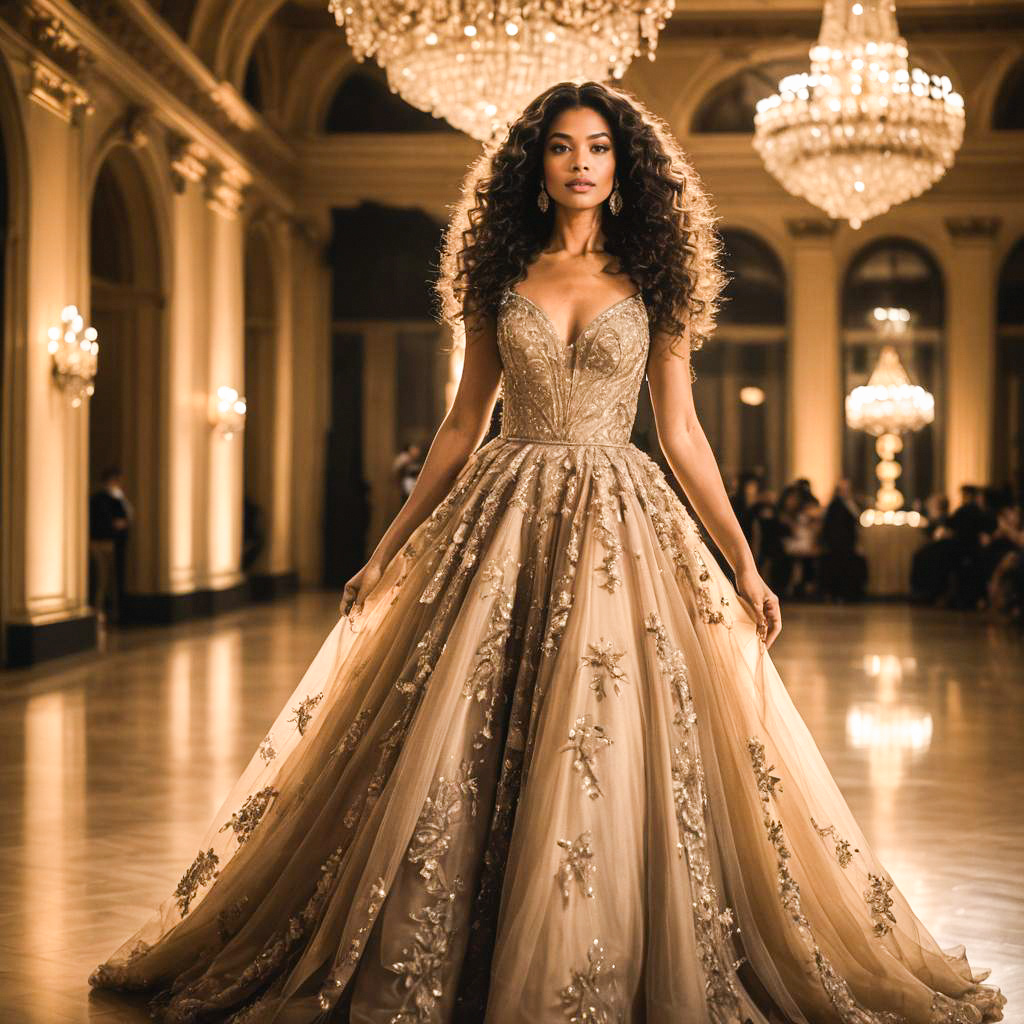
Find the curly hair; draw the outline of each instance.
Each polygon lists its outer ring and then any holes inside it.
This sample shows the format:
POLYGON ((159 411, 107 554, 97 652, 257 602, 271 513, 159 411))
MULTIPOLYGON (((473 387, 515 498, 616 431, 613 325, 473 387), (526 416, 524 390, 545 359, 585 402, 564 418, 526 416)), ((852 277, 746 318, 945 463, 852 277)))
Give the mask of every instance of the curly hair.
POLYGON ((461 200, 453 208, 440 250, 440 276, 435 285, 442 322, 450 327, 456 348, 465 344, 464 314, 496 316, 504 290, 525 278, 526 269, 550 240, 554 212, 541 212, 535 202, 543 176, 543 149, 550 124, 563 110, 588 107, 599 113, 610 125, 623 210, 618 216, 601 218, 606 249, 637 285, 646 307, 652 336, 659 331, 687 339, 691 351, 699 349, 713 330, 725 277, 720 265, 722 247, 709 201, 698 176, 666 124, 626 90, 591 81, 581 85, 570 82, 557 83, 533 100, 510 127, 505 138, 490 141, 463 179, 461 200))

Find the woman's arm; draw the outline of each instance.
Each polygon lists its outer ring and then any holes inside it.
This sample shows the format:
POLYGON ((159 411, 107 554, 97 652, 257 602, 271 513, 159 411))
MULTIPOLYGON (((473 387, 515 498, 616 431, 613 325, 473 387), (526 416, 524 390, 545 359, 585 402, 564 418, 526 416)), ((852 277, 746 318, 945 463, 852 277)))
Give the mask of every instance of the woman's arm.
POLYGON ((752 553, 730 502, 716 459, 698 419, 693 399, 688 335, 678 339, 659 332, 653 339, 648 364, 648 381, 659 441, 671 469, 694 509, 734 571, 738 590, 762 617, 766 645, 770 646, 782 628, 778 600, 760 577, 752 553))
POLYGON ((388 563, 449 491, 454 480, 486 433, 497 396, 501 372, 494 318, 467 318, 465 358, 462 374, 452 406, 435 435, 415 484, 408 498, 380 540, 365 567, 346 584, 340 607, 343 614, 353 607, 361 604, 361 599, 377 581, 388 563))

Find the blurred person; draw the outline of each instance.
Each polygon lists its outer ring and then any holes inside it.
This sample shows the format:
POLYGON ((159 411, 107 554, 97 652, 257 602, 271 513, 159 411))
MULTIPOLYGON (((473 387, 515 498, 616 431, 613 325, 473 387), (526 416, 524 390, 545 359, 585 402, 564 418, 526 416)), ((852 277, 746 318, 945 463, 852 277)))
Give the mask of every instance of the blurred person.
POLYGON ((821 551, 821 589, 824 595, 831 600, 851 602, 862 600, 867 579, 867 560, 857 551, 861 510, 855 502, 850 480, 844 478, 837 482, 834 493, 825 511, 821 527, 820 541, 821 551))
POLYGON ((99 488, 90 496, 89 509, 90 562, 93 569, 95 585, 92 601, 99 618, 114 624, 120 620, 124 580, 123 570, 125 545, 131 526, 133 511, 123 490, 121 470, 116 466, 109 466, 101 474, 99 488))

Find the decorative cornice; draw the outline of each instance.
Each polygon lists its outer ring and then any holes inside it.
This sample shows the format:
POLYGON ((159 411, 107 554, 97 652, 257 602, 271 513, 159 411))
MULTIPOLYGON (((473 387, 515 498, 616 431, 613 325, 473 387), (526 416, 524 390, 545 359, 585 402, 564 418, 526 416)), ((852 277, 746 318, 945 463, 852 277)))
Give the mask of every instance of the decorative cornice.
POLYGON ((209 152, 196 142, 175 135, 170 141, 170 167, 172 180, 175 190, 180 193, 184 192, 188 183, 198 183, 204 180, 208 171, 209 152))
POLYGON ((798 239, 825 238, 833 236, 838 228, 838 221, 819 218, 786 218, 785 223, 788 231, 791 236, 798 239))
POLYGON ((44 55, 71 75, 79 75, 88 60, 87 54, 79 39, 72 33, 63 21, 36 3, 8 3, 3 4, 3 15, 12 24, 44 55))
POLYGON ((243 205, 245 192, 251 181, 249 175, 240 168, 214 168, 207 174, 206 187, 207 206, 229 219, 237 217, 243 205))
POLYGON ((50 66, 38 60, 31 60, 30 65, 30 75, 28 93, 29 98, 63 119, 75 125, 79 124, 82 116, 93 112, 94 107, 89 96, 79 85, 50 66))
POLYGON ((945 225, 950 236, 954 240, 992 239, 997 235, 1001 224, 1001 218, 986 216, 975 216, 971 217, 945 217, 945 225))

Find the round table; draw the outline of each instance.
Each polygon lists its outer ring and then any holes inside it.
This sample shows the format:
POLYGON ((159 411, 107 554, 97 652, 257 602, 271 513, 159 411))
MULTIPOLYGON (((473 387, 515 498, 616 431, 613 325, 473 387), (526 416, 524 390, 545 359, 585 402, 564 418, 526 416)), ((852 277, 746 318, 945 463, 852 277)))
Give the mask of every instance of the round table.
POLYGON ((926 531, 918 526, 887 524, 883 523, 861 527, 859 532, 860 548, 867 561, 868 571, 866 594, 870 596, 904 596, 909 594, 911 566, 914 554, 927 540, 926 531))

